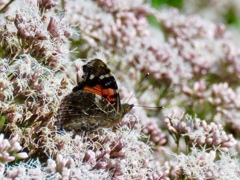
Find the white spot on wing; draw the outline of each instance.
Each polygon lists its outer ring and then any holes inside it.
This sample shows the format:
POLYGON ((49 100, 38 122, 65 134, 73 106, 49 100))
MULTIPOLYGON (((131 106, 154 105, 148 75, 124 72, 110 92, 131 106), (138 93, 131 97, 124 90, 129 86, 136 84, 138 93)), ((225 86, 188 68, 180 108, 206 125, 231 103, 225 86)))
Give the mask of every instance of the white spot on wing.
POLYGON ((102 79, 107 78, 111 76, 111 74, 104 74, 106 75, 102 75, 98 78, 102 79))
POLYGON ((94 75, 90 75, 90 78, 91 80, 95 78, 95 76, 94 75))

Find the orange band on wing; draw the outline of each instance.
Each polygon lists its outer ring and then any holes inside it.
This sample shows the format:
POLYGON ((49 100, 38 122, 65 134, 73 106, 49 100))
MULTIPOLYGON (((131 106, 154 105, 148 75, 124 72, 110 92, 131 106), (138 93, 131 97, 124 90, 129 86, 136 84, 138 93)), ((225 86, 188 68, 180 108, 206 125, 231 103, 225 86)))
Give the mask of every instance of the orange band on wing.
POLYGON ((97 85, 93 87, 90 87, 86 86, 82 89, 84 90, 98 95, 102 97, 104 96, 109 102, 115 102, 116 100, 115 96, 114 98, 110 96, 116 95, 115 94, 117 93, 116 90, 110 88, 106 89, 103 89, 101 85, 97 85))
POLYGON ((82 88, 86 91, 96 94, 100 96, 103 96, 103 89, 101 85, 97 85, 93 87, 84 86, 86 87, 82 88))
POLYGON ((110 97, 116 94, 116 90, 109 88, 107 89, 103 89, 103 95, 105 95, 107 100, 110 102, 115 102, 116 100, 115 96, 114 98, 110 97))

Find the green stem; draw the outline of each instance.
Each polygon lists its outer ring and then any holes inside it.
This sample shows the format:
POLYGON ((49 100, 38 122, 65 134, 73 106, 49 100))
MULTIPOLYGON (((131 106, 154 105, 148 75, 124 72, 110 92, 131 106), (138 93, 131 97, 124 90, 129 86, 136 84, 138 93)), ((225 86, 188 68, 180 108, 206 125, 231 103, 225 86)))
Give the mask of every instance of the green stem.
POLYGON ((15 1, 13 0, 11 0, 0 10, 0 14, 1 13, 13 2, 15 1))

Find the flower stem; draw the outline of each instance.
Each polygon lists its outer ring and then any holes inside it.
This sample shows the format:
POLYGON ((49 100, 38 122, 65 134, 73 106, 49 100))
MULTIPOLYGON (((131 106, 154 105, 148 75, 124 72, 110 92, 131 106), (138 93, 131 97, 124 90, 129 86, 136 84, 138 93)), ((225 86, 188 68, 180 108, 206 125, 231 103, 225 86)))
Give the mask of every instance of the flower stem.
POLYGON ((11 0, 0 10, 0 14, 1 13, 15 0, 11 0))

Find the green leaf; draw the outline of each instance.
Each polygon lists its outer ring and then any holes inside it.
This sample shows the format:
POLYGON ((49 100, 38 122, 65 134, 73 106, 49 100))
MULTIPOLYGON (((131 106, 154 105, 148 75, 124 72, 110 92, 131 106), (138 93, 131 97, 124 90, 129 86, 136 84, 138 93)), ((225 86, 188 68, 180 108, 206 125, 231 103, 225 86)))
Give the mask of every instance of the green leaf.
POLYGON ((0 131, 2 131, 5 124, 6 119, 5 116, 1 116, 0 119, 0 131))

